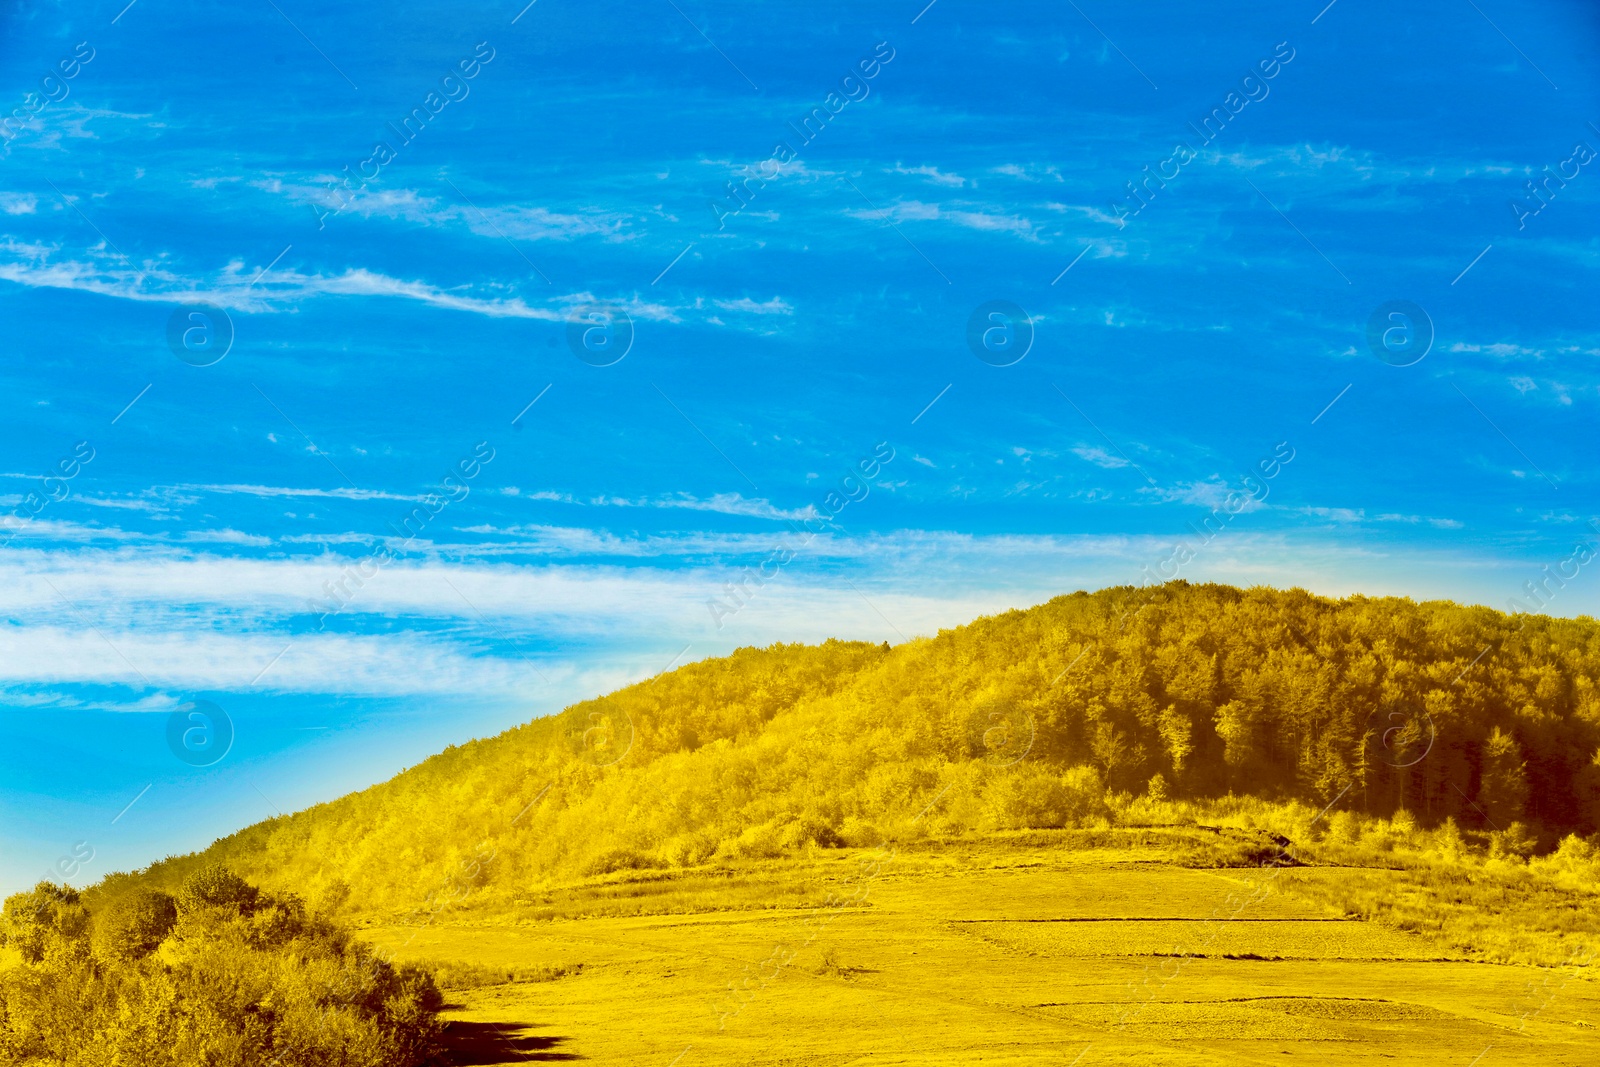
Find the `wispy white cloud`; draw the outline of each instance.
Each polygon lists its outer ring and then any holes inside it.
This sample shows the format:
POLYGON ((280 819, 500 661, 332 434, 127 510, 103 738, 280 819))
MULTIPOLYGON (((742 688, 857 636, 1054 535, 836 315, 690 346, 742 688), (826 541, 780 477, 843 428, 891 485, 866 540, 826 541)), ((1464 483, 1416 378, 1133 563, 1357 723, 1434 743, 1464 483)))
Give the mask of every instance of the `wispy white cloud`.
POLYGON ((173 504, 193 499, 170 492, 161 494, 162 499, 153 499, 149 495, 114 497, 75 494, 70 498, 75 502, 88 506, 116 510, 142 513, 158 517, 169 517, 173 515, 173 504))
POLYGON ((1180 482, 1168 487, 1146 487, 1139 490, 1141 494, 1159 501, 1180 503, 1217 510, 1223 509, 1231 499, 1238 504, 1238 513, 1252 512, 1266 506, 1239 483, 1226 481, 1219 476, 1213 475, 1209 480, 1180 482))
POLYGON ((1309 506, 1293 509, 1296 513, 1340 523, 1354 523, 1362 521, 1366 515, 1363 509, 1316 506, 1309 506))
POLYGON ((950 187, 964 187, 967 183, 966 179, 957 174, 940 171, 938 167, 930 165, 926 165, 908 168, 897 164, 890 172, 903 175, 922 177, 935 184, 950 187))
POLYGON ((746 297, 735 300, 727 300, 717 299, 712 302, 720 309, 760 315, 792 315, 794 311, 793 306, 778 296, 764 302, 758 302, 750 298, 746 297))
MULTIPOLYGON (((91 543, 97 541, 136 542, 160 539, 162 535, 126 530, 119 527, 77 522, 47 517, 36 517, 15 528, 13 545, 21 545, 54 542, 77 543, 91 543)), ((0 503, 10 504, 16 501, 0 500, 0 503)))
POLYGON ((92 260, 57 258, 61 246, 43 246, 0 240, 0 251, 12 257, 0 262, 0 280, 34 288, 75 290, 120 299, 152 303, 210 303, 232 311, 269 312, 295 307, 308 300, 331 297, 373 297, 410 301, 428 306, 500 318, 563 322, 575 308, 605 299, 638 320, 678 322, 686 309, 636 297, 601 298, 585 290, 550 298, 549 304, 529 304, 521 295, 508 295, 504 286, 442 286, 416 279, 404 279, 363 268, 349 268, 335 274, 305 273, 284 265, 257 279, 268 263, 250 266, 236 260, 206 279, 190 277, 155 259, 136 264, 100 244, 92 250, 99 254, 92 260))
POLYGON ((1039 240, 1038 227, 1032 220, 1020 215, 998 211, 977 210, 967 207, 956 207, 913 200, 901 200, 877 210, 867 208, 845 210, 847 216, 868 221, 880 221, 886 216, 894 222, 946 222, 970 229, 988 232, 1006 232, 1030 241, 1039 240))
POLYGON ((426 494, 412 495, 347 487, 322 488, 310 487, 289 487, 242 483, 220 484, 188 484, 170 487, 181 492, 198 493, 239 494, 270 498, 326 498, 356 500, 389 500, 414 503, 422 501, 426 494))
POLYGON ((1543 349, 1532 348, 1507 342, 1475 343, 1456 342, 1446 347, 1445 351, 1456 353, 1484 354, 1503 359, 1524 357, 1537 358, 1543 357, 1545 353, 1543 349))
POLYGON ((815 517, 817 513, 811 505, 796 509, 782 509, 761 498, 751 499, 736 493, 723 493, 703 498, 684 493, 667 496, 631 499, 613 496, 599 496, 591 498, 588 503, 599 506, 662 508, 712 512, 773 520, 801 520, 815 517))
POLYGON ((254 547, 265 547, 273 544, 272 539, 265 536, 249 534, 229 528, 215 530, 194 530, 186 532, 182 539, 189 542, 204 543, 231 544, 254 547))
POLYGON ((1035 164, 1022 165, 1014 163, 1010 163, 991 168, 991 173, 1031 182, 1060 182, 1065 181, 1056 165, 1035 164))
POLYGON ((612 241, 630 239, 634 217, 599 207, 577 211, 556 211, 540 205, 495 202, 486 195, 474 195, 472 204, 463 203, 456 191, 446 188, 435 196, 412 188, 394 189, 362 188, 336 197, 330 190, 341 182, 343 176, 327 174, 300 181, 276 177, 251 182, 254 187, 297 203, 361 217, 398 219, 412 225, 435 227, 459 226, 478 236, 498 241, 508 238, 521 241, 569 240, 598 236, 612 241))
POLYGON ((1079 446, 1071 449, 1073 453, 1090 462, 1107 469, 1118 469, 1130 466, 1129 461, 1123 457, 1111 454, 1104 449, 1094 446, 1079 446))
POLYGON ((1461 529, 1465 525, 1458 520, 1403 513, 1382 513, 1370 516, 1364 508, 1331 507, 1325 506, 1302 506, 1286 509, 1292 513, 1342 524, 1356 524, 1366 522, 1395 523, 1411 525, 1427 525, 1437 529, 1461 529))
POLYGON ((459 528, 458 533, 479 535, 480 540, 469 544, 441 545, 446 549, 480 556, 529 555, 560 557, 609 557, 664 560, 676 557, 727 557, 769 553, 775 542, 773 534, 732 534, 690 533, 659 535, 620 535, 601 529, 534 524, 500 526, 481 524, 459 528), (482 537, 505 538, 503 542, 483 541, 482 537))
POLYGON ((373 636, 317 634, 288 639, 282 634, 242 634, 166 627, 161 631, 99 627, 99 632, 69 625, 31 627, 5 635, 6 661, 0 668, 0 681, 12 686, 72 684, 189 691, 244 691, 262 674, 258 687, 266 691, 330 693, 369 696, 528 692, 541 684, 532 667, 515 658, 497 659, 474 655, 470 648, 445 639, 408 633, 373 636))
POLYGON ((11 690, 0 696, 0 705, 38 709, 104 711, 116 713, 168 713, 188 701, 170 693, 156 692, 125 700, 86 696, 82 693, 45 689, 34 690, 17 688, 15 681, 11 690))
POLYGON ((1383 522, 1396 522, 1410 524, 1425 524, 1440 529, 1463 529, 1466 525, 1459 520, 1425 516, 1394 513, 1384 513, 1376 516, 1377 520, 1383 522))
POLYGON ((652 497, 629 497, 602 494, 585 497, 554 490, 525 491, 514 485, 500 489, 501 494, 522 500, 557 503, 582 506, 671 509, 712 512, 747 517, 774 520, 800 520, 816 517, 817 513, 811 505, 793 509, 780 508, 763 498, 747 498, 738 492, 715 494, 710 497, 699 497, 683 492, 652 497))

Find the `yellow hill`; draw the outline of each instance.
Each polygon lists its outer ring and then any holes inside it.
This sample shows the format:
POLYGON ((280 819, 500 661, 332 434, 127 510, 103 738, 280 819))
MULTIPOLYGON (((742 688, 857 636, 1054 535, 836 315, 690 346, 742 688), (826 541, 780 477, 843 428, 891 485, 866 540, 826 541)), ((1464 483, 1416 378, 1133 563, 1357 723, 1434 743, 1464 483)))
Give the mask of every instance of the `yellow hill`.
POLYGON ((427 910, 470 894, 481 904, 527 905, 553 884, 614 871, 673 871, 707 863, 982 830, 1095 825, 1136 796, 1176 802, 1239 795, 1387 816, 1401 809, 1425 829, 1449 819, 1468 834, 1506 832, 1523 851, 1596 826, 1600 792, 1600 628, 1593 620, 1504 615, 1486 608, 1359 597, 1333 601, 1303 592, 1175 583, 1155 589, 1116 588, 1067 596, 893 647, 831 641, 819 646, 777 645, 691 665, 490 738, 455 746, 385 783, 308 810, 251 826, 196 855, 165 860, 138 876, 112 876, 99 890, 116 895, 134 879, 173 888, 201 864, 222 861, 258 885, 363 913, 427 910))

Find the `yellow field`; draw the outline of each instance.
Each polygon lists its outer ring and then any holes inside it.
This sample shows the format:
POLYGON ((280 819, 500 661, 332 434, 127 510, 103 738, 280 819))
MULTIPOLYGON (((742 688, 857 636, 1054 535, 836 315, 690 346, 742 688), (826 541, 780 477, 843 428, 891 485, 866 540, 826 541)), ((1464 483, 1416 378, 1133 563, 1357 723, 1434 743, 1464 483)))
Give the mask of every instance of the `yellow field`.
POLYGON ((550 909, 562 917, 502 924, 449 917, 426 927, 371 927, 362 934, 397 957, 536 972, 545 979, 451 990, 451 1064, 503 1064, 580 1058, 602 1063, 689 1067, 713 1064, 1104 1064, 1369 1063, 1585 1065, 1600 1064, 1600 986, 1564 971, 1473 962, 1422 937, 1336 916, 1295 898, 1295 879, 1339 877, 1338 870, 1189 869, 1108 852, 1074 852, 998 844, 951 854, 844 851, 676 880, 606 880, 568 894, 550 909), (787 906, 797 883, 808 885, 817 907, 764 907, 760 887, 787 906), (631 892, 645 914, 619 915, 615 904, 631 892))

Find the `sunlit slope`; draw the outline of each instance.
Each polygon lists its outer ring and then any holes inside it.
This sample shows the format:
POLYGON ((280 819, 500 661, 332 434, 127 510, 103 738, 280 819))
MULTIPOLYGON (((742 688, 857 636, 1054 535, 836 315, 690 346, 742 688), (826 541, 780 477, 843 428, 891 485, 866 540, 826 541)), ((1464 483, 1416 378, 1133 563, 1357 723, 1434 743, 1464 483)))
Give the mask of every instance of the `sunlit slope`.
MULTIPOLYGON (((1593 620, 1504 615, 1486 608, 1357 597, 1334 602, 1306 592, 1174 584, 1154 589, 1119 588, 1067 596, 891 648, 870 644, 778 645, 691 665, 487 739, 452 748, 374 788, 233 834, 204 852, 263 884, 345 901, 356 910, 428 907, 472 889, 477 900, 516 899, 558 880, 622 869, 669 868, 925 834, 1079 824, 1102 815, 1105 790, 1183 798, 1245 793, 1387 814, 1402 805, 1426 824, 1451 817, 1468 830, 1521 822, 1546 835, 1595 829, 1600 791, 1600 629, 1593 620)), ((187 856, 158 863, 147 876, 170 885, 201 860, 187 856)))

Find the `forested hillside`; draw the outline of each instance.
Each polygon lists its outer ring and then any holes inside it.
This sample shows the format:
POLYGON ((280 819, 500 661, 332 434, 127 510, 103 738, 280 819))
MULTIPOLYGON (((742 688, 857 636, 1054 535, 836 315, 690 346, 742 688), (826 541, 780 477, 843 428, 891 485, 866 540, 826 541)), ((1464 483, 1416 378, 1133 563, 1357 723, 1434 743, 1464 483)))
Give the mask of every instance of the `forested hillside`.
POLYGON ((800 849, 979 830, 1078 824, 1100 818, 1120 794, 1199 799, 1242 794, 1387 816, 1403 808, 1424 828, 1452 818, 1463 830, 1502 830, 1519 821, 1549 846, 1563 833, 1593 833, 1600 818, 1600 628, 1594 620, 1505 615, 1485 608, 1360 597, 1334 601, 1303 592, 1175 583, 1155 589, 1118 588, 1069 595, 892 648, 869 644, 777 645, 691 665, 484 740, 453 747, 380 786, 246 829, 194 856, 169 859, 138 875, 113 876, 97 890, 115 897, 133 880, 173 888, 205 862, 223 862, 254 882, 349 910, 442 908, 465 896, 514 901, 560 880, 625 868, 672 867, 800 849))

